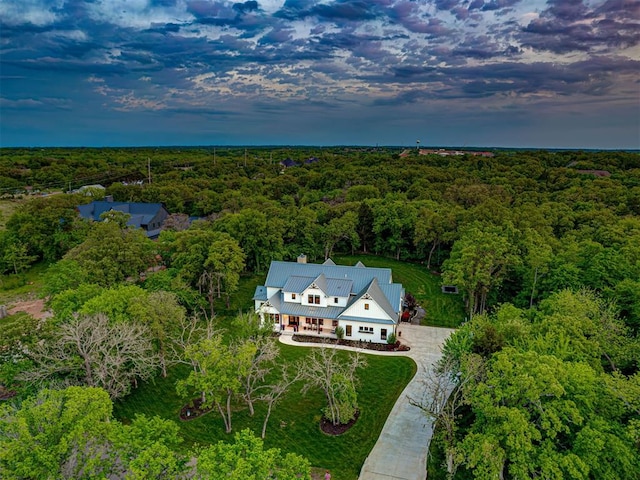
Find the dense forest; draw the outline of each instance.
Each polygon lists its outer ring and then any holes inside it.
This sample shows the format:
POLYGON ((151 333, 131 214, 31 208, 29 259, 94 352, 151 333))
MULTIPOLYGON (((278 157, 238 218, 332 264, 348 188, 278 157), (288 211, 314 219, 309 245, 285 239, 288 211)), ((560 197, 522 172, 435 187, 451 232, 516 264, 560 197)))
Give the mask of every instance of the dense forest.
MULTIPOLYGON (((313 262, 338 254, 367 253, 421 265, 440 276, 443 285, 456 285, 465 302, 465 317, 456 319, 461 326, 447 343, 437 378, 449 381, 447 408, 429 413, 438 418, 433 466, 445 478, 638 478, 640 448, 640 155, 633 152, 536 151, 493 151, 494 156, 426 154, 414 149, 366 148, 211 148, 117 149, 0 149, 0 193, 7 202, 18 202, 0 230, 0 267, 6 287, 32 268, 46 268, 42 290, 56 319, 47 332, 63 352, 82 326, 77 314, 111 333, 122 323, 145 317, 154 363, 139 362, 125 374, 127 381, 84 382, 105 388, 113 400, 127 395, 135 382, 167 370, 171 340, 165 333, 168 324, 182 322, 196 311, 213 319, 219 298, 229 304, 243 276, 266 272, 272 260, 293 260, 303 252, 313 262), (109 194, 116 201, 162 202, 171 214, 156 242, 139 231, 126 228, 126 217, 113 212, 103 222, 91 224, 79 218, 76 206, 109 194), (78 187, 96 184, 106 186, 72 194, 78 187), (172 312, 167 318, 156 313, 164 307, 172 312)), ((28 359, 13 345, 4 344, 0 382, 18 388, 26 377, 45 387, 63 379, 79 385, 88 373, 77 365, 46 372, 43 366, 57 351, 40 351, 28 359)))

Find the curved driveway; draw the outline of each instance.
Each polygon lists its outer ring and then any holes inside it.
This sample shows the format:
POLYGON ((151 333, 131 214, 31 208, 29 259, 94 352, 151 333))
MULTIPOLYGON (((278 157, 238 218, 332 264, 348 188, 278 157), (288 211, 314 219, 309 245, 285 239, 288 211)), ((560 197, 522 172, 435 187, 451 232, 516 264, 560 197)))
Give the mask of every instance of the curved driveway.
MULTIPOLYGON (((422 381, 425 371, 441 357, 441 347, 445 340, 453 331, 452 329, 429 327, 407 324, 402 324, 399 328, 401 342, 411 347, 411 351, 387 353, 366 350, 366 354, 401 355, 408 356, 414 360, 418 367, 416 374, 401 394, 388 417, 377 441, 361 469, 359 480, 426 480, 426 462, 429 445, 433 431, 433 424, 418 407, 410 405, 408 398, 420 400, 424 399, 425 393, 422 381)), ((291 335, 281 335, 280 338, 283 343, 302 346, 319 346, 321 344, 293 342, 291 335)), ((335 348, 349 348, 339 346, 335 348)))

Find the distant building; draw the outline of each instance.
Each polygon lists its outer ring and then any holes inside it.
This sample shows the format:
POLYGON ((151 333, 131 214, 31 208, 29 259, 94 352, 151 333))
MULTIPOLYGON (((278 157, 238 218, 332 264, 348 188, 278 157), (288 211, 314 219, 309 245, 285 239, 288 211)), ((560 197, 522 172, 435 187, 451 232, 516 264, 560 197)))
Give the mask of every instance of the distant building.
POLYGON ((336 338, 335 332, 337 327, 343 328, 345 339, 385 343, 390 334, 395 334, 403 307, 404 291, 402 284, 393 283, 391 270, 387 268, 368 268, 360 262, 354 266, 339 266, 329 259, 323 264, 306 264, 306 256, 300 256, 297 262, 273 261, 271 265, 264 286, 258 286, 254 294, 255 309, 263 322, 271 322, 274 330, 304 333, 336 338))
POLYGON ((88 204, 78 206, 77 208, 82 218, 97 221, 101 220, 100 216, 104 213, 110 211, 119 211, 130 215, 127 225, 134 227, 143 229, 149 238, 155 238, 159 235, 162 225, 169 214, 162 203, 122 202, 116 202, 108 199, 104 201, 94 201, 88 204))

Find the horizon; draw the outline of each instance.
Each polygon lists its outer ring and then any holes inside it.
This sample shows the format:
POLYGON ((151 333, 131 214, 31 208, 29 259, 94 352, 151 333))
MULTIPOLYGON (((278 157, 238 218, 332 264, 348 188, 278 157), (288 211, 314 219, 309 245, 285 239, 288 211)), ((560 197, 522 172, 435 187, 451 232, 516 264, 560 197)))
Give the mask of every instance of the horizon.
POLYGON ((125 148, 217 145, 414 146, 418 139, 424 149, 444 145, 483 148, 551 150, 640 150, 640 4, 605 0, 428 0, 253 0, 242 2, 223 0, 155 0, 96 2, 5 1, 0 4, 0 29, 3 41, 0 51, 0 146, 4 148, 125 148))

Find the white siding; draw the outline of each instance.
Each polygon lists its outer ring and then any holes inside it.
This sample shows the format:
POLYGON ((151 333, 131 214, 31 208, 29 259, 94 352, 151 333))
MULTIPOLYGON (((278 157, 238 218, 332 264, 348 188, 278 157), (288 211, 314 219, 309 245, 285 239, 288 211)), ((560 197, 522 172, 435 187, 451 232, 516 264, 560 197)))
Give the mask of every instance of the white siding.
MULTIPOLYGON (((302 305, 306 305, 311 306, 311 305, 323 307, 327 307, 328 303, 327 304, 327 299, 324 293, 319 289, 309 288, 303 292, 301 301, 302 305), (310 303, 308 301, 308 295, 320 296, 320 304, 310 303)), ((333 301, 333 297, 330 297, 332 301, 333 301)))
POLYGON ((359 317, 364 319, 371 318, 389 320, 395 321, 395 319, 390 317, 374 300, 361 298, 342 313, 342 315, 352 317, 359 317), (368 304, 368 310, 364 306, 368 304))
POLYGON ((301 302, 302 294, 295 293, 289 292, 284 292, 284 300, 285 302, 294 303, 300 304, 301 302), (293 297, 295 294, 295 300, 293 297))
POLYGON ((344 339, 349 340, 377 343, 386 343, 386 340, 381 340, 381 329, 387 329, 387 338, 393 333, 395 332, 395 325, 391 324, 382 324, 362 322, 341 320, 338 324, 344 329, 345 333, 344 339), (352 336, 346 336, 347 325, 351 325, 352 329, 352 336), (371 329, 373 333, 365 333, 364 331, 360 331, 360 327, 371 329))

